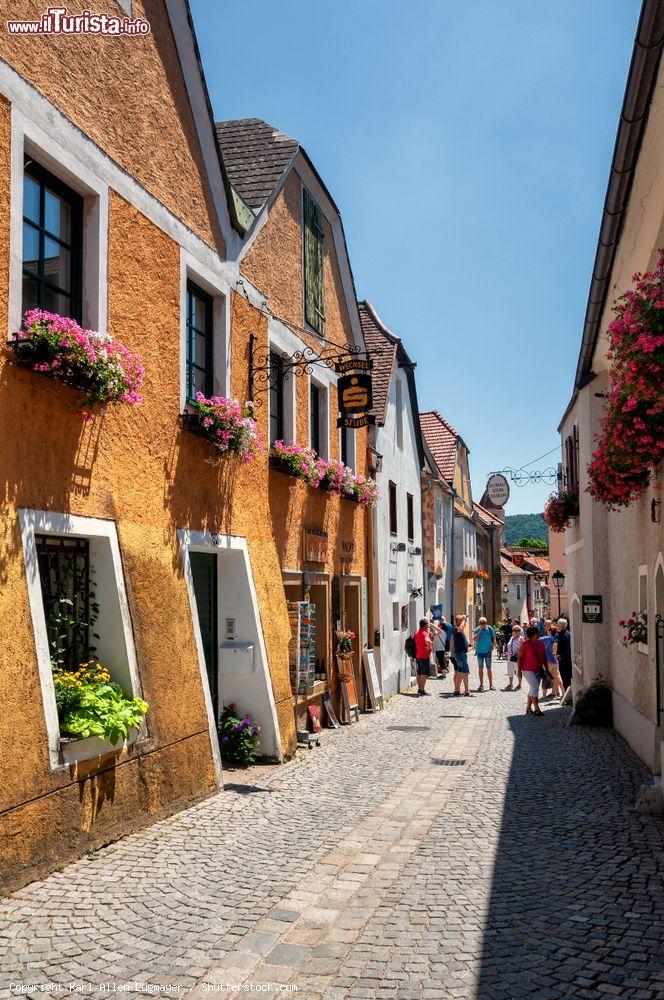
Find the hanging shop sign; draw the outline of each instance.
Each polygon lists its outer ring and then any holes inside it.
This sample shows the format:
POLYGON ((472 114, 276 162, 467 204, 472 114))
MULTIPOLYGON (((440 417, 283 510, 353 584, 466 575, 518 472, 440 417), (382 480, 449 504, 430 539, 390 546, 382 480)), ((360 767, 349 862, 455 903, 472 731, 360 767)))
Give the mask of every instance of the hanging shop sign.
POLYGON ((362 427, 375 422, 375 417, 368 412, 373 406, 371 375, 360 372, 342 376, 337 383, 339 410, 338 427, 362 427))
POLYGON ((353 371, 367 372, 373 370, 373 362, 371 359, 351 358, 346 360, 338 361, 334 364, 334 370, 339 374, 344 374, 353 371))
POLYGON ((313 529, 309 529, 305 527, 303 531, 304 555, 304 560, 308 562, 326 563, 328 555, 328 537, 327 532, 313 529))
POLYGON ((602 623, 603 619, 603 600, 602 595, 582 595, 582 621, 585 623, 602 623))
POLYGON ((522 567, 525 562, 525 555, 522 553, 514 553, 512 556, 512 560, 513 564, 517 567, 522 567))
POLYGON ((492 504, 498 508, 503 508, 509 500, 510 492, 509 483, 504 475, 498 473, 490 476, 487 483, 486 492, 492 504))

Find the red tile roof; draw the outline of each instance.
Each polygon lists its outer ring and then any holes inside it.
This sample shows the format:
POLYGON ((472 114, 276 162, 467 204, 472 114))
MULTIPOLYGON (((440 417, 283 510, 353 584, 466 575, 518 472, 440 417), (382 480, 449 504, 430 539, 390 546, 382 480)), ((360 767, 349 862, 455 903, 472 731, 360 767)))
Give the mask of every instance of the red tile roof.
POLYGON ((371 302, 366 300, 358 303, 361 325, 366 347, 375 364, 372 373, 373 399, 373 411, 379 424, 384 425, 391 382, 396 363, 399 339, 387 329, 379 318, 371 302))
POLYGON ((477 502, 473 501, 473 508, 481 520, 487 524, 494 524, 503 526, 503 522, 491 512, 477 502))
POLYGON ((420 423, 423 435, 441 474, 448 483, 453 483, 456 464, 457 450, 459 436, 438 411, 434 410, 426 412, 420 414, 420 423))

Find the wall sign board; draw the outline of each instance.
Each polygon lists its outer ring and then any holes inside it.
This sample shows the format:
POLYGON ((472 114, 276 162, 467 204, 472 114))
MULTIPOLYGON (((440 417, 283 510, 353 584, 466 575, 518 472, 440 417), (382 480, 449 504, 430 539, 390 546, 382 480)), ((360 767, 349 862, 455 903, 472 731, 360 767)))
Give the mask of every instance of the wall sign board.
POLYGON ((328 555, 328 537, 327 532, 313 529, 303 528, 304 560, 309 562, 326 563, 328 555))
POLYGON ((603 600, 602 595, 582 595, 582 621, 585 623, 602 623, 603 619, 603 600))
POLYGON ((373 711, 383 708, 383 697, 377 670, 373 649, 363 650, 362 656, 367 686, 369 697, 373 711))

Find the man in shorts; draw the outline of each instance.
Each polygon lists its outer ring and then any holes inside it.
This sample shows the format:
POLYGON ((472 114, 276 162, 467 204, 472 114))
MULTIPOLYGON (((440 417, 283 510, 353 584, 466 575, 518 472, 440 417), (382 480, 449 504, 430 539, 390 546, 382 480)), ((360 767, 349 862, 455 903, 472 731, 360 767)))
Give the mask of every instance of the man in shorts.
POLYGON ((432 647, 432 641, 430 635, 430 628, 428 620, 425 618, 420 620, 419 627, 414 636, 416 655, 418 696, 424 696, 429 694, 425 689, 427 679, 430 673, 430 659, 432 647))
POLYGON ((480 692, 484 690, 484 677, 483 672, 486 667, 489 686, 491 691, 495 691, 492 672, 492 653, 495 643, 495 633, 492 627, 488 625, 487 620, 484 616, 479 619, 479 625, 473 631, 473 647, 476 653, 478 662, 480 684, 478 688, 480 692))
POLYGON ((455 666, 454 681, 454 696, 460 696, 462 683, 464 688, 464 696, 472 697, 469 691, 469 668, 467 655, 468 651, 468 641, 463 629, 468 616, 462 615, 456 615, 451 642, 450 657, 455 666))

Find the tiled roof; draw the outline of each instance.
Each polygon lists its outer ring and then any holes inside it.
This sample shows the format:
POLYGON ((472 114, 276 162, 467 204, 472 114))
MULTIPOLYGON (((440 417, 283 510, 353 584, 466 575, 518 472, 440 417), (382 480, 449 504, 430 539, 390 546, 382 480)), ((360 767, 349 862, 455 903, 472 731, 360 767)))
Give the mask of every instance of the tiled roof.
POLYGON ((444 479, 449 483, 453 483, 456 464, 458 435, 437 410, 420 413, 420 423, 423 435, 433 455, 440 472, 444 479))
POLYGON ((503 522, 491 512, 477 502, 473 501, 473 508, 480 518, 483 521, 488 524, 494 524, 503 526, 503 522))
POLYGON ((500 564, 501 562, 501 572, 506 575, 514 575, 525 576, 532 575, 524 567, 517 567, 508 559, 501 555, 500 564))
POLYGON ((299 150, 299 142, 260 119, 250 118, 216 123, 217 136, 230 182, 247 204, 255 211, 261 207, 275 188, 294 154, 299 150))
POLYGON ((390 332, 382 323, 370 302, 366 300, 358 303, 359 314, 366 347, 374 362, 372 374, 373 400, 373 411, 379 424, 384 424, 392 376, 396 363, 399 338, 390 332))

